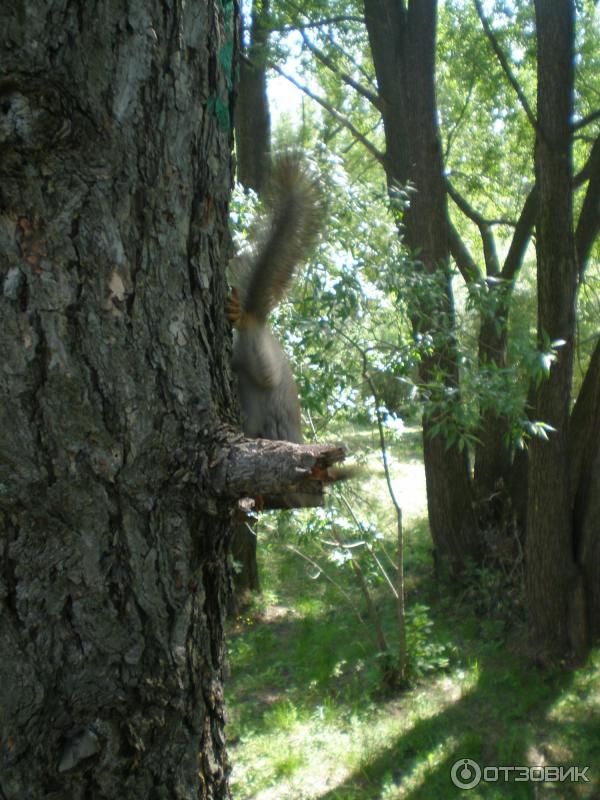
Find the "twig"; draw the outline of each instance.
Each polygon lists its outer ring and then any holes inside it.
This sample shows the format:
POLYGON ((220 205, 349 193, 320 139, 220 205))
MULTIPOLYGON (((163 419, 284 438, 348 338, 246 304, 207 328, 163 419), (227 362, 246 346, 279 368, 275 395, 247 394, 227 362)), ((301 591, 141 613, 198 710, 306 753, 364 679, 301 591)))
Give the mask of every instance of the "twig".
POLYGON ((396 592, 399 640, 398 649, 399 676, 402 683, 406 678, 408 661, 406 647, 405 589, 404 584, 404 548, 402 510, 397 498, 391 481, 385 436, 378 395, 369 372, 365 354, 363 358, 363 376, 369 385, 375 403, 381 450, 388 491, 396 512, 397 521, 398 561, 397 583, 396 592))
POLYGON ((454 124, 448 134, 444 156, 444 163, 447 163, 449 157, 453 139, 456 134, 469 106, 475 84, 475 80, 473 76, 463 105, 454 124))
POLYGON ((334 37, 331 31, 327 31, 327 36, 332 46, 336 48, 344 58, 349 61, 365 79, 375 92, 377 92, 377 85, 373 75, 369 74, 362 64, 358 62, 345 50, 342 47, 339 43, 335 41, 334 37))
POLYGON ((578 131, 600 118, 600 110, 595 110, 597 111, 592 112, 581 119, 573 123, 572 126, 573 131, 578 131))
POLYGON ((346 600, 356 615, 360 623, 368 630, 370 630, 353 601, 350 595, 322 568, 320 564, 290 544, 284 544, 286 549, 300 557, 316 569, 322 574, 324 578, 334 586, 346 600))
POLYGON ((345 117, 336 110, 331 104, 284 71, 281 67, 271 62, 270 67, 275 71, 324 108, 330 114, 345 127, 349 130, 352 135, 374 156, 379 163, 384 164, 385 159, 384 154, 380 151, 345 117))
POLYGON ((347 22, 353 23, 364 24, 364 17, 349 15, 339 15, 318 20, 305 22, 301 24, 289 24, 280 26, 272 27, 271 31, 278 32, 301 31, 305 29, 314 28, 320 28, 329 25, 347 22))
MULTIPOLYGON (((380 653, 388 653, 389 649, 377 611, 363 571, 356 559, 352 558, 350 563, 366 603, 369 616, 373 627, 378 648, 380 653)), ((332 533, 339 545, 343 547, 344 543, 339 533, 333 525, 332 533)))
POLYGON ((476 9, 486 35, 497 57, 503 71, 515 91, 528 118, 534 130, 538 127, 536 118, 523 91, 511 69, 507 59, 484 13, 480 0, 473 0, 476 9))
POLYGON ((301 31, 302 38, 308 48, 327 68, 341 79, 345 83, 352 88, 371 103, 376 108, 381 112, 381 101, 379 96, 361 84, 344 71, 339 69, 338 67, 328 55, 314 44, 310 40, 305 32, 301 31))
POLYGON ((401 681, 405 681, 408 662, 406 648, 406 633, 404 571, 404 548, 402 510, 393 487, 389 465, 386 441, 378 394, 368 369, 368 361, 366 351, 344 333, 340 332, 343 338, 355 347, 361 355, 363 363, 363 377, 369 386, 375 405, 381 452, 388 492, 396 512, 398 547, 398 570, 396 590, 399 638, 399 676, 401 681))
MULTIPOLYGON (((396 588, 389 577, 387 572, 377 555, 373 547, 369 543, 365 541, 366 546, 379 568, 382 575, 389 586, 396 599, 397 599, 397 595, 396 588)), ((345 505, 358 529, 362 532, 364 531, 364 527, 356 515, 352 507, 344 495, 340 492, 340 498, 345 505)))

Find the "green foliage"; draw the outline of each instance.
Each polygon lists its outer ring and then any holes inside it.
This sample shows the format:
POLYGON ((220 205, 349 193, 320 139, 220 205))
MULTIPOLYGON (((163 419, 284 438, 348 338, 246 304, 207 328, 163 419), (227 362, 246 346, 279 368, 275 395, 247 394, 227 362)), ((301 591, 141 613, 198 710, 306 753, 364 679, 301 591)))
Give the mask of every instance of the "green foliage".
MULTIPOLYGON (((368 92, 376 94, 374 71, 360 4, 326 3, 276 5, 271 11, 273 59, 287 63, 286 69, 323 100, 323 104, 305 102, 300 140, 315 153, 325 181, 330 224, 291 307, 280 310, 280 329, 297 368, 303 403, 321 434, 330 420, 364 421, 371 416, 363 366, 366 356, 382 408, 405 417, 419 412, 421 402, 435 422, 433 429, 450 443, 472 448, 478 441, 482 418, 491 411, 503 424, 507 447, 524 446, 531 435, 543 434, 544 427, 527 420, 526 398, 530 382, 542 379, 551 349, 535 357, 535 281, 532 275, 533 252, 528 251, 514 281, 500 285, 492 275, 466 283, 456 275, 427 276, 415 268, 419 254, 407 254, 398 243, 397 228, 402 226, 402 211, 411 200, 413 187, 394 187, 389 198, 380 169, 344 125, 323 106, 334 109, 381 150, 385 149, 378 110, 367 98, 368 92), (440 367, 424 386, 417 377, 418 364, 436 352, 458 348, 460 393, 451 388, 456 379, 440 367), (479 327, 492 321, 498 335, 507 329, 507 361, 483 358, 478 346, 479 327), (459 298, 455 316, 444 307, 443 283, 450 278, 459 298), (365 88, 362 95, 349 85, 350 79, 365 88), (420 332, 416 338, 411 335, 412 324, 420 332)), ((437 96, 446 170, 453 184, 482 218, 491 221, 501 267, 525 200, 533 184, 534 131, 483 30, 471 0, 449 0, 439 7, 437 59, 437 96)), ((536 97, 536 38, 532 3, 492 1, 483 4, 493 34, 534 113, 536 97)), ((596 80, 600 50, 597 12, 588 2, 577 6, 577 69, 576 114, 579 119, 597 108, 596 80)), ((477 226, 451 203, 452 221, 484 276, 483 241, 477 226)), ((579 305, 583 340, 576 389, 594 343, 588 290, 579 305)), ((582 167, 598 123, 575 140, 575 160, 582 167)), ((296 135, 290 122, 285 132, 276 132, 277 142, 296 135)))
MULTIPOLYGON (((527 193, 533 184, 533 132, 485 36, 471 0, 453 0, 445 4, 441 13, 438 52, 438 96, 447 169, 456 185, 485 218, 515 217, 519 214, 527 193)), ((487 14, 499 44, 507 54, 514 72, 531 106, 535 107, 535 38, 533 24, 533 4, 493 2, 485 4, 487 14)), ((471 235, 463 217, 457 215, 456 220, 471 245, 477 247, 481 263, 482 250, 479 236, 473 227, 471 235)), ((508 237, 512 231, 500 228, 502 238, 508 237)))
MULTIPOLYGON (((234 737, 238 735, 234 784, 237 797, 401 798, 449 796, 449 767, 459 755, 490 764, 527 763, 541 754, 551 763, 600 763, 598 729, 583 709, 598 705, 598 654, 568 682, 552 674, 543 679, 522 659, 522 556, 508 520, 482 525, 490 556, 483 565, 469 567, 458 593, 430 578, 430 544, 426 523, 411 521, 406 537, 407 634, 412 686, 403 698, 381 702, 381 669, 363 603, 353 583, 353 563, 361 568, 393 650, 397 634, 395 603, 385 576, 395 581, 395 521, 382 488, 375 422, 382 419, 394 474, 419 455, 402 421, 423 411, 447 443, 473 450, 480 440, 483 417, 501 420, 507 448, 524 447, 531 436, 548 436, 548 424, 528 417, 527 398, 529 387, 544 381, 561 344, 538 336, 534 246, 529 247, 513 276, 505 282, 486 272, 481 228, 450 202, 451 220, 471 255, 478 274, 460 275, 454 266, 430 276, 419 267, 419 253, 408 253, 397 236, 414 187, 386 187, 382 171, 337 117, 307 99, 301 120, 286 119, 275 134, 276 147, 298 142, 314 155, 327 199, 327 225, 318 248, 300 276, 291 299, 278 309, 273 322, 295 368, 309 437, 347 435, 353 456, 366 466, 359 490, 352 486, 329 509, 269 516, 260 543, 264 577, 263 622, 240 623, 231 647, 234 737), (481 328, 490 330, 507 354, 481 347, 481 328), (449 371, 446 354, 457 354, 458 376, 449 371), (456 308, 447 306, 448 281, 454 290, 456 308)), ((437 92, 442 143, 448 178, 493 233, 500 269, 534 179, 534 132, 484 33, 471 0, 447 0, 438 7, 437 92)), ((340 76, 347 75, 375 93, 374 72, 360 4, 311 3, 272 7, 271 56, 340 115, 382 151, 385 146, 379 111, 340 76), (305 38, 289 29, 327 18, 339 20, 305 28, 305 38)), ((536 100, 536 46, 532 3, 492 1, 482 3, 495 37, 534 112, 536 100)), ((592 3, 578 3, 576 116, 579 120, 597 109, 600 52, 597 13, 592 3)), ((598 335, 598 247, 596 243, 579 297, 575 388, 579 387, 598 335)), ((256 212, 256 198, 238 193, 234 206, 238 240, 256 212)), ((574 142, 575 165, 581 170, 598 131, 598 121, 583 129, 574 142)), ((532 793, 514 784, 471 791, 471 797, 529 797, 532 793)), ((583 192, 573 198, 578 214, 583 192)), ((410 504, 410 489, 401 501, 410 504)))
POLYGON ((412 676, 421 678, 426 675, 447 670, 450 666, 452 656, 456 660, 456 650, 447 642, 442 641, 435 635, 434 626, 434 620, 429 606, 417 603, 407 609, 407 642, 412 676))
POLYGON ((589 266, 579 290, 577 316, 577 338, 575 356, 575 365, 574 388, 576 394, 580 387, 588 367, 591 355, 600 335, 600 327, 598 323, 600 316, 600 244, 596 243, 596 258, 589 266))
MULTIPOLYGON (((473 758, 483 765, 536 764, 542 753, 546 763, 590 765, 592 782, 583 794, 564 795, 585 798, 599 791, 600 737, 596 711, 600 694, 600 653, 594 652, 587 663, 568 676, 561 672, 541 674, 522 656, 523 630, 518 621, 508 629, 501 623, 503 610, 496 607, 496 616, 487 617, 477 590, 453 592, 435 582, 420 551, 430 545, 426 525, 408 529, 407 572, 412 578, 408 595, 408 646, 416 655, 412 687, 400 695, 382 697, 379 671, 371 642, 353 613, 332 586, 319 577, 294 554, 281 548, 281 535, 272 531, 267 545, 261 540, 261 570, 266 591, 275 603, 267 603, 259 617, 235 621, 229 637, 229 738, 233 770, 233 790, 235 798, 315 798, 367 800, 416 796, 425 800, 451 796, 450 767, 459 758, 473 758)), ((513 800, 517 783, 485 785, 468 793, 474 797, 513 800)), ((389 635, 393 635, 393 601, 382 594, 377 597, 389 635)), ((491 603, 494 589, 490 583, 488 596, 491 603)))

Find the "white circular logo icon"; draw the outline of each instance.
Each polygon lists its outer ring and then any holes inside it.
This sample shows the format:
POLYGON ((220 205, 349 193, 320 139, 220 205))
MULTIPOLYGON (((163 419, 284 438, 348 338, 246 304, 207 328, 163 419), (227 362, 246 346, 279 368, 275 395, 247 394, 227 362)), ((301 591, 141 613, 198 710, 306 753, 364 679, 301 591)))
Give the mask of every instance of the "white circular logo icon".
POLYGON ((481 779, 482 771, 479 765, 474 761, 470 759, 461 758, 453 764, 451 771, 451 779, 454 785, 462 789, 469 789, 473 788, 479 784, 481 779))

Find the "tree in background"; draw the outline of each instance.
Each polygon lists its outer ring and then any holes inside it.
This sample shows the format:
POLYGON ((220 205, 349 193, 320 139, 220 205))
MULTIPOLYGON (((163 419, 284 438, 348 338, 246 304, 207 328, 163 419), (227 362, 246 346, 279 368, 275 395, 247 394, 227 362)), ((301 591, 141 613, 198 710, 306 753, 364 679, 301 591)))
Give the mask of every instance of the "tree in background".
POLYGON ((242 12, 241 27, 242 46, 239 69, 239 82, 235 113, 235 134, 237 178, 245 189, 251 189, 259 193, 263 187, 268 168, 271 143, 271 127, 267 88, 266 61, 267 63, 269 0, 258 0, 251 4, 249 19, 242 12))
MULTIPOLYGON (((260 193, 267 177, 271 147, 271 127, 267 85, 266 65, 267 61, 269 1, 252 3, 248 16, 242 12, 240 29, 241 37, 241 50, 239 68, 239 79, 234 118, 236 161, 236 177, 245 190, 260 193)), ((236 613, 249 598, 251 593, 261 590, 257 560, 257 539, 254 524, 246 514, 241 514, 241 519, 235 522, 232 533, 231 552, 234 563, 234 589, 231 600, 231 611, 236 613)))
MULTIPOLYGON (((431 531, 439 559, 459 567, 470 557, 480 557, 484 540, 475 532, 488 522, 490 509, 500 521, 516 511, 523 526, 534 501, 527 493, 528 453, 515 445, 535 439, 534 451, 541 452, 553 434, 540 411, 540 398, 557 396, 545 382, 555 364, 569 376, 574 329, 570 327, 571 344, 563 350, 540 319, 537 349, 529 348, 529 327, 510 312, 523 298, 515 294, 518 279, 529 280, 528 246, 537 222, 539 238, 549 225, 542 222, 541 176, 550 169, 537 145, 537 174, 534 170, 534 140, 557 108, 535 109, 528 96, 551 75, 542 50, 549 31, 536 23, 529 3, 499 4, 483 9, 482 3, 455 0, 439 15, 436 2, 366 2, 364 8, 330 3, 299 8, 288 2, 278 10, 301 34, 308 78, 288 77, 325 110, 323 136, 331 147, 335 141, 354 175, 365 175, 365 151, 385 169, 388 186, 402 207, 401 232, 409 251, 402 268, 416 294, 407 298, 415 340, 422 342, 419 382, 425 403, 424 440, 431 531), (449 255, 466 286, 469 313, 476 312, 475 348, 456 327, 449 255), (465 458, 464 442, 471 442, 474 465, 472 476, 465 458), (513 338, 520 325, 523 341, 513 338), (536 54, 536 35, 540 41, 539 60, 536 54)), ((598 592, 592 577, 598 565, 592 519, 597 451, 598 359, 596 353, 589 359, 584 355, 583 383, 568 428, 562 428, 561 454, 568 453, 569 497, 565 510, 572 532, 554 552, 574 552, 584 578, 587 612, 578 601, 571 603, 579 623, 570 625, 569 643, 545 642, 550 650, 576 647, 581 619, 595 620, 598 592)), ((573 146, 577 169, 572 180, 562 179, 562 209, 575 208, 574 232, 577 273, 583 278, 600 224, 598 209, 600 160, 592 77, 598 62, 591 8, 578 6, 576 117, 568 121, 565 157, 573 146)), ((549 279, 555 299, 542 301, 545 278, 540 278, 540 307, 560 309, 574 305, 572 283, 549 279)), ((557 527, 544 503, 534 515, 537 534, 557 527)), ((546 254, 553 251, 543 244, 539 254, 539 274, 555 275, 546 254)), ((557 479, 564 487, 565 466, 558 468, 557 479)), ((543 470, 532 467, 538 489, 543 470)), ((596 342, 597 331, 590 325, 590 342, 596 342)), ((559 401, 569 410, 568 393, 559 401)), ((553 591, 546 579, 544 592, 553 591)))
POLYGON ((437 124, 435 71, 437 3, 429 2, 403 4, 366 0, 365 18, 379 91, 386 146, 383 162, 389 187, 393 190, 396 185, 414 187, 403 217, 405 243, 413 255, 415 268, 427 276, 438 275, 440 291, 416 293, 410 310, 415 336, 429 336, 431 344, 420 363, 420 381, 429 388, 431 404, 426 404, 423 419, 423 439, 430 527, 437 558, 460 570, 468 557, 478 558, 475 517, 472 508, 467 451, 456 442, 447 441, 442 430, 445 401, 449 396, 459 401, 459 383, 457 354, 454 342, 454 302, 449 270, 450 245, 449 226, 440 137, 437 124))
MULTIPOLYGON (((579 511, 580 519, 575 521, 569 458, 569 425, 575 332, 575 305, 579 273, 573 221, 572 174, 575 10, 573 0, 562 0, 550 6, 539 1, 535 3, 538 49, 538 92, 536 138, 536 183, 538 195, 537 236, 538 330, 540 351, 548 341, 560 343, 557 356, 536 392, 534 414, 553 428, 546 439, 532 439, 529 451, 528 507, 526 547, 528 607, 533 638, 539 649, 553 653, 566 653, 570 647, 585 653, 589 623, 598 632, 597 611, 597 544, 600 522, 589 524, 590 497, 586 496, 579 511)), ((583 446, 591 455, 590 472, 583 477, 585 487, 598 479, 599 442, 597 436, 583 446)), ((586 426, 597 424, 595 420, 587 419, 586 426)), ((580 459, 584 454, 574 452, 575 458, 580 459)))

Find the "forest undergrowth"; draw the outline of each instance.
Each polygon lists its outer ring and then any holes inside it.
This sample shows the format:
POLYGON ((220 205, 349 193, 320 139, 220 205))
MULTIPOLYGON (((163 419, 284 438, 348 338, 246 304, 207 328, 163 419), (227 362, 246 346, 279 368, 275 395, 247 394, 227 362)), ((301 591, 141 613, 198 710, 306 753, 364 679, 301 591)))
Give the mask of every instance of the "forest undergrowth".
MULTIPOLYGON (((229 715, 227 732, 233 769, 232 790, 235 800, 392 800, 410 798, 428 800, 465 795, 471 800, 478 798, 600 798, 600 650, 593 650, 586 663, 573 670, 542 671, 532 666, 519 600, 494 569, 473 570, 461 588, 452 588, 434 575, 417 430, 408 429, 391 451, 400 497, 406 499, 405 550, 407 633, 412 682, 405 691, 392 693, 383 686, 381 663, 367 625, 361 624, 353 608, 322 572, 288 548, 289 544, 318 564, 322 556, 313 541, 302 536, 302 516, 264 516, 258 529, 262 594, 247 611, 229 622, 227 695, 229 715), (493 767, 579 767, 580 780, 515 782, 516 772, 496 771, 493 767), (459 759, 473 759, 489 778, 467 791, 452 784, 451 769, 459 759)), ((360 487, 370 498, 369 512, 383 531, 390 529, 388 546, 393 549, 394 533, 382 475, 373 463, 368 484, 360 487)), ((374 592, 386 635, 394 643, 394 600, 381 589, 374 592)), ((362 606, 357 591, 345 574, 329 565, 325 569, 362 606)))

